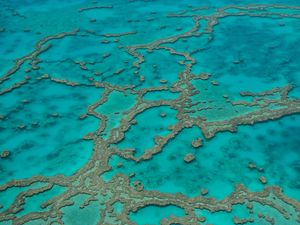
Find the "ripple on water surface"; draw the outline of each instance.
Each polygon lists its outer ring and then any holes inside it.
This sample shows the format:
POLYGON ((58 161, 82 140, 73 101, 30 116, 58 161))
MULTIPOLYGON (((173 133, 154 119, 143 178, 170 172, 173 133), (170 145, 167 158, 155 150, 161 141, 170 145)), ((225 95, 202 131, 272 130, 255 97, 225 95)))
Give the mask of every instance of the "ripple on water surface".
POLYGON ((81 87, 72 87, 54 83, 47 80, 32 81, 23 87, 12 92, 0 96, 0 114, 4 116, 4 120, 0 121, 1 137, 1 149, 7 149, 11 152, 11 156, 1 162, 2 169, 1 178, 1 182, 7 181, 11 179, 22 178, 27 178, 37 174, 50 175, 54 175, 60 173, 71 175, 78 169, 85 164, 91 155, 92 149, 92 145, 91 141, 84 141, 83 138, 87 133, 95 131, 100 123, 95 118, 89 117, 82 120, 78 117, 86 112, 87 106, 97 100, 101 95, 101 89, 81 87))

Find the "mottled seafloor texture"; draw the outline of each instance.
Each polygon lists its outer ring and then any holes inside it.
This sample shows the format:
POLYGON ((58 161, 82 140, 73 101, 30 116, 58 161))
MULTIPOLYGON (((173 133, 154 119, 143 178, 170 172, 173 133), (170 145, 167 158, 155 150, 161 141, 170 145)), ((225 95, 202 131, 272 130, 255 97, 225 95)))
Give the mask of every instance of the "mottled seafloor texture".
POLYGON ((300 0, 223 0, 147 0, 0 0, 0 225, 57 225, 135 224, 212 225, 300 225, 300 0))

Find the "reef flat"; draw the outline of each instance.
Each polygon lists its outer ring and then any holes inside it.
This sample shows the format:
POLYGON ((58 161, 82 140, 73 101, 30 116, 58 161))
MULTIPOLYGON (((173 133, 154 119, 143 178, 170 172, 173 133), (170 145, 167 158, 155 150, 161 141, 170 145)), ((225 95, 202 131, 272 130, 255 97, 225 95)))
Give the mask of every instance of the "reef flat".
POLYGON ((211 1, 122 1, 50 0, 46 1, 34 0, 22 1, 0 1, 0 225, 55 225, 138 224, 227 225, 235 224, 276 225, 300 225, 300 71, 300 1, 267 1, 257 4, 248 0, 215 2, 211 1))

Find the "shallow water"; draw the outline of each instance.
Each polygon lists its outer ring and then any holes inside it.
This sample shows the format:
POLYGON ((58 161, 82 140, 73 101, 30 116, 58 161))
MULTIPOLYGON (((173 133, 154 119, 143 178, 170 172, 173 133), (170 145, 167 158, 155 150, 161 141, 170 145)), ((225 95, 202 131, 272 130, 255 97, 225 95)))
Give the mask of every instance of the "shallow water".
POLYGON ((258 4, 250 0, 202 1, 141 1, 37 0, 15 1, 0 1, 0 224, 52 225, 63 224, 201 224, 206 225, 255 224, 300 225, 300 116, 300 71, 300 0, 280 1, 266 0, 258 4))

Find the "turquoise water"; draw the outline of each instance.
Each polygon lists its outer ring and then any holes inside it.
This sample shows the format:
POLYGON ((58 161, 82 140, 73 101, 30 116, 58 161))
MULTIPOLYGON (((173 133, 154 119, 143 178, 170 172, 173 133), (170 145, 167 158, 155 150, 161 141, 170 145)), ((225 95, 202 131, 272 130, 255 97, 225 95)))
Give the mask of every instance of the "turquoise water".
POLYGON ((180 217, 184 216, 184 211, 180 208, 169 205, 171 206, 162 207, 152 206, 148 206, 138 211, 138 213, 132 215, 131 218, 134 221, 136 221, 136 223, 145 224, 159 224, 160 221, 165 218, 171 216, 176 216, 180 217), (140 221, 144 221, 142 223, 138 222, 140 221))
POLYGON ((300 225, 300 98, 300 49, 300 2, 296 0, 283 1, 265 0, 259 3, 248 0, 205 1, 187 0, 124 1, 56 0, 0 1, 0 224, 52 225, 141 224, 176 224, 229 225, 233 224, 278 225, 300 225))

